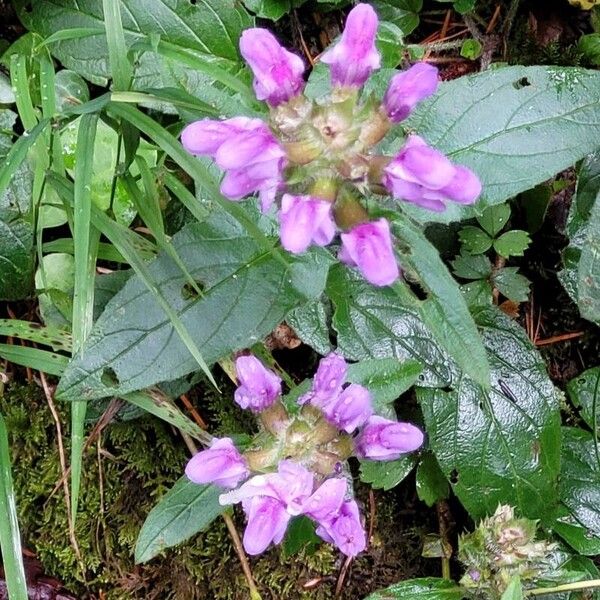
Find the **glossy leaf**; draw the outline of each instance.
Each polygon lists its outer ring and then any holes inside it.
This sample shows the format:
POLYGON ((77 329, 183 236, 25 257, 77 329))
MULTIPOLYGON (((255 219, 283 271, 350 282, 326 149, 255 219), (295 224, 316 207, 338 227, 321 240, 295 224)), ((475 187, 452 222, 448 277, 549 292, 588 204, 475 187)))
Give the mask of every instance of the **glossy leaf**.
POLYGON ((417 462, 417 457, 413 454, 409 454, 393 461, 382 461, 360 460, 360 480, 369 484, 376 489, 390 490, 399 484, 412 470, 417 462))
POLYGON ((449 485, 447 480, 440 468, 434 455, 430 453, 426 453, 422 458, 417 468, 416 477, 416 488, 418 497, 430 507, 439 501, 448 497, 449 491, 449 485))
POLYGON ((451 581, 439 578, 422 578, 402 581, 382 590, 377 591, 367 596, 364 600, 404 600, 408 599, 415 600, 462 600, 465 596, 459 586, 455 583, 451 581))
POLYGON ((527 278, 519 273, 517 267, 505 267, 495 272, 492 278, 495 287, 507 298, 515 302, 525 302, 528 298, 529 294, 530 282, 527 278))
POLYGON ((523 256, 525 250, 527 249, 531 242, 529 235, 526 231, 520 230, 512 230, 502 234, 501 236, 494 241, 493 245, 496 252, 501 256, 505 258, 508 258, 512 256, 523 256))
POLYGON ((571 401, 580 411, 581 416, 586 423, 591 429, 596 431, 596 435, 600 435, 600 394, 600 367, 595 367, 585 371, 571 381, 567 385, 567 392, 571 401))
POLYGON ((418 26, 419 20, 419 13, 422 7, 422 0, 376 0, 372 3, 381 20, 392 23, 398 27, 404 35, 408 35, 418 26))
POLYGON ((444 213, 436 214, 414 207, 408 207, 411 213, 426 221, 450 222, 474 216, 488 206, 500 203, 542 182, 575 163, 596 149, 600 135, 600 114, 597 108, 600 98, 600 72, 578 68, 535 66, 531 67, 509 66, 463 77, 441 84, 438 94, 423 103, 405 123, 408 128, 417 131, 430 143, 449 155, 452 160, 470 167, 477 173, 483 184, 482 198, 473 206, 450 205, 444 213))
MULTIPOLYGON (((266 251, 231 217, 219 213, 204 223, 192 223, 172 238, 173 246, 203 290, 203 296, 191 295, 185 285, 185 276, 165 253, 148 265, 147 270, 191 337, 202 350, 203 359, 210 364, 236 350, 249 346, 267 334, 282 321, 290 310, 320 295, 331 259, 330 254, 321 249, 314 250, 283 264, 266 251)), ((97 398, 139 390, 163 381, 175 379, 196 370, 197 363, 179 337, 154 295, 138 277, 133 277, 109 303, 96 324, 89 340, 82 352, 74 359, 61 381, 57 393, 65 398, 97 398)))
POLYGON ((470 279, 475 280, 480 279, 484 279, 490 276, 492 272, 492 266, 488 257, 483 255, 475 255, 464 253, 455 258, 452 262, 453 271, 456 276, 465 279, 470 279))
POLYGON ((492 245, 492 238, 484 231, 481 228, 473 226, 464 226, 459 232, 459 238, 465 251, 471 254, 477 255, 486 252, 492 245))
POLYGON ((34 269, 33 229, 31 223, 14 211, 0 209, 0 300, 15 300, 25 298, 32 289, 34 269))
POLYGON ((482 213, 482 215, 477 217, 477 221, 481 226, 490 236, 495 237, 505 226, 511 214, 511 209, 509 204, 502 204, 489 207, 482 213))
POLYGON ((331 351, 332 345, 329 336, 329 324, 330 316, 328 313, 328 309, 322 300, 316 300, 300 306, 289 314, 286 320, 301 340, 316 350, 319 354, 324 355, 331 351))
POLYGON ((558 500, 558 478, 560 466, 560 418, 558 400, 541 358, 521 328, 495 308, 479 311, 477 318, 492 368, 492 388, 486 392, 463 375, 451 391, 418 388, 417 393, 423 412, 430 445, 445 476, 449 478, 454 491, 473 518, 477 519, 494 512, 499 503, 515 505, 522 514, 534 518, 547 517, 554 509, 558 500))
POLYGON ((321 542, 321 539, 315 533, 315 525, 313 521, 305 516, 301 515, 292 519, 287 529, 283 544, 283 550, 285 557, 290 557, 298 553, 303 549, 310 555, 321 542))
POLYGON ((577 285, 578 305, 582 316, 591 321, 600 324, 600 208, 600 191, 591 210, 589 221, 585 229, 585 236, 582 243, 581 254, 578 265, 577 277, 578 281, 577 285))
POLYGON ((419 380, 421 386, 444 386, 449 384, 457 372, 456 367, 439 346, 421 320, 417 310, 406 308, 392 288, 377 288, 367 283, 361 275, 340 265, 336 265, 331 269, 327 284, 327 293, 334 305, 332 324, 337 333, 337 344, 341 353, 350 360, 393 358, 401 362, 412 359, 424 365, 424 370, 419 380))
POLYGON ((218 498, 223 490, 211 485, 196 485, 183 476, 159 501, 157 505, 151 510, 142 527, 137 540, 135 550, 135 563, 147 562, 166 548, 173 546, 185 541, 195 534, 207 528, 212 522, 216 518, 224 512, 227 507, 219 505, 218 498))

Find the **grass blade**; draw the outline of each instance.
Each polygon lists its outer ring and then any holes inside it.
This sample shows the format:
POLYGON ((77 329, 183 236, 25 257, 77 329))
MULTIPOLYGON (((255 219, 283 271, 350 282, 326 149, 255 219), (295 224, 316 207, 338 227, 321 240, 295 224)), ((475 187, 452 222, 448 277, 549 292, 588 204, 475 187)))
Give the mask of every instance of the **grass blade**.
MULTIPOLYGON (((0 413, 0 546, 2 553, 2 558, 8 592, 8 597, 12 600, 28 600, 28 595, 22 556, 21 544, 15 502, 11 469, 11 462, 8 441, 8 435, 4 419, 0 413)), ((2 392, 2 386, 0 382, 0 395, 2 392)))
POLYGON ((120 0, 102 0, 110 67, 113 81, 113 88, 117 91, 125 91, 129 89, 133 76, 133 68, 128 58, 127 49, 121 17, 120 0))
POLYGON ((20 346, 9 344, 0 344, 0 357, 12 363, 23 366, 52 375, 61 376, 69 361, 68 357, 48 351, 26 346, 20 346))
POLYGON ((70 352, 72 347, 72 339, 71 334, 63 329, 51 325, 43 326, 38 323, 15 319, 0 319, 0 336, 12 337, 37 343, 70 352))

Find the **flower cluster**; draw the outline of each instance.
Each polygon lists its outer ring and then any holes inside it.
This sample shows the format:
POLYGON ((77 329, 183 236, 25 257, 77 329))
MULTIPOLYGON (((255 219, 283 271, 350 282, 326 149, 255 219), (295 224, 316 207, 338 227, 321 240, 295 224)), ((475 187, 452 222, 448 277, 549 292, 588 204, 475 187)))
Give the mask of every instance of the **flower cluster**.
POLYGON ((210 448, 197 453, 186 466, 186 477, 198 484, 213 484, 232 490, 219 496, 222 504, 241 503, 248 520, 243 540, 246 551, 250 554, 260 554, 272 543, 278 544, 283 538, 289 522, 294 516, 305 515, 317 524, 316 532, 322 539, 337 546, 345 555, 354 556, 366 547, 366 538, 350 478, 345 475, 344 464, 351 455, 381 461, 395 460, 403 454, 417 450, 423 444, 423 434, 416 426, 383 418, 374 414, 369 390, 358 384, 346 384, 347 364, 341 356, 332 353, 320 361, 310 390, 298 399, 299 410, 288 412, 281 400, 281 379, 253 356, 241 356, 235 361, 239 384, 234 399, 242 407, 258 413, 262 428, 253 445, 241 453, 230 438, 215 439, 210 448))
POLYGON ((192 154, 211 157, 225 173, 221 186, 222 195, 236 201, 256 192, 266 213, 277 200, 282 246, 292 253, 302 253, 312 244, 323 246, 330 244, 340 230, 340 260, 359 269, 368 281, 377 286, 389 285, 399 277, 389 224, 385 219, 371 221, 363 203, 364 194, 383 194, 436 211, 444 210, 448 201, 466 204, 474 202, 482 190, 477 176, 464 166, 454 164, 416 135, 409 135, 397 156, 377 155, 377 145, 394 125, 406 119, 418 103, 435 92, 438 85, 438 69, 425 63, 418 63, 392 77, 382 101, 378 101, 359 91, 380 64, 380 54, 374 45, 379 21, 375 12, 368 4, 359 4, 350 11, 340 41, 321 56, 321 61, 330 67, 332 90, 327 102, 315 102, 304 96, 304 65, 301 58, 285 49, 267 29, 258 28, 246 29, 240 40, 241 53, 253 72, 255 95, 270 106, 269 124, 255 118, 237 117, 221 121, 205 119, 188 125, 182 133, 182 144, 192 154))

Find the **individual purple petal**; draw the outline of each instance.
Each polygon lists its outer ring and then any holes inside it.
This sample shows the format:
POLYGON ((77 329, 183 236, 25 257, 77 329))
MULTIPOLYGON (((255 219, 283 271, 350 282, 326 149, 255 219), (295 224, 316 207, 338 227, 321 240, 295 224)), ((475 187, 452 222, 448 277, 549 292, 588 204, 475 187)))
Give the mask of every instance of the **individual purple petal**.
POLYGON ((272 542, 276 544, 281 543, 291 516, 280 502, 274 498, 257 496, 243 502, 243 508, 248 518, 248 522, 243 537, 243 545, 247 553, 253 555, 261 554, 272 542))
POLYGON ((306 501, 303 506, 303 513, 309 516, 317 522, 328 521, 334 518, 338 513, 344 500, 347 489, 347 479, 337 477, 328 479, 320 485, 317 489, 306 501))
POLYGON ((368 390, 364 387, 358 384, 352 384, 345 388, 342 392, 335 400, 325 404, 322 408, 323 412, 328 420, 339 428, 349 433, 353 432, 356 428, 364 424, 373 412, 371 402, 371 396, 368 390))
POLYGON ((343 357, 333 352, 320 360, 318 368, 315 375, 311 391, 301 396, 297 402, 301 405, 308 402, 319 408, 337 397, 341 393, 343 384, 345 380, 347 372, 347 365, 343 357))
POLYGON ((400 273, 394 254, 389 226, 385 219, 382 218, 376 221, 357 225, 348 232, 341 234, 342 244, 342 249, 339 255, 340 260, 351 266, 357 266, 367 281, 377 286, 383 286, 390 285, 398 278, 400 273))
POLYGON ((290 252, 298 254, 304 252, 312 242, 320 246, 325 246, 331 242, 335 234, 335 224, 331 211, 331 203, 308 196, 294 196, 286 194, 282 199, 281 210, 279 214, 280 224, 280 234, 283 247, 290 252))
POLYGON ((256 163, 263 163, 275 159, 280 159, 285 156, 285 152, 266 125, 261 122, 260 127, 233 135, 223 142, 215 154, 215 161, 219 167, 225 170, 230 169, 237 169, 249 166, 256 163))
POLYGON ((366 546, 366 535, 361 523, 358 507, 354 500, 349 500, 343 503, 337 515, 329 521, 323 521, 315 532, 324 540, 334 544, 347 556, 355 556, 364 550, 366 546))
POLYGON ((254 73, 254 89, 258 100, 266 100, 272 107, 288 101, 299 94, 304 86, 303 73, 305 69, 304 63, 300 57, 282 47, 270 31, 260 28, 252 28, 244 31, 240 39, 240 52, 254 73))
POLYGON ((436 91, 439 82, 437 67, 421 62, 414 65, 407 70, 396 74, 391 80, 383 101, 384 108, 389 119, 393 122, 399 122, 405 119, 412 111, 419 102, 431 95, 436 91))
POLYGON ((482 188, 480 180, 471 170, 464 166, 456 164, 454 177, 450 183, 439 191, 439 192, 454 201, 463 204, 470 204, 476 201, 480 195, 482 188))
POLYGON ((221 121, 205 119, 194 122, 185 127, 181 134, 181 140, 184 147, 189 153, 197 155, 206 155, 213 156, 224 142, 231 138, 236 136, 245 131, 256 129, 263 122, 258 119, 252 119, 245 117, 237 117, 221 121))
POLYGON ((348 15, 345 27, 340 40, 334 47, 326 51, 321 57, 321 61, 330 65, 331 79, 334 85, 345 87, 359 87, 364 84, 372 72, 380 67, 380 56, 375 45, 375 40, 378 24, 378 17, 370 5, 361 3, 355 6, 348 15))
POLYGON ((221 438, 213 442, 211 447, 194 455, 187 465, 185 471, 186 476, 193 482, 199 484, 205 484, 212 483, 218 486, 229 488, 235 487, 241 480, 246 478, 249 474, 245 459, 240 454, 230 438, 221 438))
POLYGON ((259 412, 271 406, 281 394, 281 387, 282 381, 280 377, 268 369, 254 356, 241 356, 236 359, 236 371, 238 379, 241 385, 235 391, 234 398, 237 404, 244 409, 247 408, 255 412, 259 412))
POLYGON ((374 460, 385 461, 396 460, 403 454, 414 451, 422 446, 424 439, 423 432, 412 424, 389 420, 379 416, 371 416, 356 441, 357 456, 374 460))

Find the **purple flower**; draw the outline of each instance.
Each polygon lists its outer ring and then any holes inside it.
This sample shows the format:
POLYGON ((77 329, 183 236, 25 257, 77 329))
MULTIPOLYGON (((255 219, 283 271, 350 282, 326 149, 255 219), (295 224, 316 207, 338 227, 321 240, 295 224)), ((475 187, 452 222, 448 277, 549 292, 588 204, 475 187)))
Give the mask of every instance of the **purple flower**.
POLYGON ((466 167, 453 164, 445 155, 427 145, 423 139, 416 135, 411 135, 400 152, 388 165, 384 171, 383 184, 393 196, 434 211, 443 211, 446 207, 445 202, 451 200, 464 204, 474 203, 481 191, 481 185, 476 175, 466 167))
POLYGON ((364 387, 358 384, 351 384, 343 390, 338 397, 323 405, 322 410, 328 420, 339 428, 349 433, 353 431, 358 427, 364 424, 373 412, 371 404, 371 396, 368 390, 364 387))
POLYGON ((284 505, 276 499, 265 496, 256 496, 241 502, 248 520, 243 539, 243 546, 248 554, 255 555, 262 553, 272 543, 279 544, 282 540, 291 516, 285 509, 284 505))
POLYGON ((304 86, 303 74, 305 67, 301 58, 281 46, 277 40, 268 30, 260 28, 251 28, 243 32, 240 41, 240 49, 242 55, 252 70, 255 76, 253 84, 256 95, 259 100, 265 100, 272 106, 277 106, 300 94, 304 86))
POLYGON ((389 223, 382 218, 376 221, 357 225, 348 232, 341 234, 342 248, 338 257, 343 262, 351 266, 357 266, 367 281, 377 286, 386 286, 394 282, 399 276, 399 269, 394 254, 390 232, 389 223))
POLYGON ((240 385, 235 391, 234 398, 237 404, 244 409, 248 408, 254 412, 259 412, 267 408, 273 404, 281 394, 281 386, 282 382, 281 378, 271 371, 265 368, 263 364, 255 356, 240 356, 235 361, 237 375, 240 385))
POLYGON ((347 556, 355 556, 365 549, 366 545, 366 535, 361 523, 358 507, 354 500, 348 500, 343 503, 337 513, 329 519, 322 522, 316 530, 317 535, 326 541, 335 545, 347 556))
POLYGON ((336 227, 332 216, 331 203, 308 196, 294 196, 285 194, 282 199, 281 210, 279 214, 281 239, 283 247, 290 252, 298 254, 304 252, 312 242, 320 246, 325 246, 331 242, 335 234, 336 227))
POLYGON ((311 391, 299 398, 298 403, 302 405, 308 402, 317 407, 321 408, 325 405, 336 399, 342 391, 347 372, 347 366, 345 360, 339 355, 332 352, 321 360, 315 375, 311 391))
POLYGON ((181 137, 184 148, 192 154, 211 157, 226 173, 221 185, 221 193, 229 199, 238 200, 250 194, 259 193, 263 211, 268 211, 273 201, 277 190, 281 183, 281 177, 287 161, 284 149, 280 145, 267 125, 259 119, 250 119, 243 116, 220 121, 206 119, 192 123, 183 130, 181 137))
POLYGON ((396 74, 391 80, 383 101, 384 108, 389 119, 396 123, 406 119, 418 103, 434 93, 438 86, 438 68, 423 62, 414 65, 407 70, 396 74))
POLYGON ((206 484, 210 483, 227 488, 232 488, 249 475, 245 459, 241 456, 230 438, 221 438, 213 442, 211 447, 194 455, 188 463, 185 470, 186 476, 193 482, 199 484, 206 484))
POLYGON ((331 478, 322 483, 318 489, 307 499, 303 506, 303 513, 309 516, 318 523, 327 522, 337 515, 340 509, 345 497, 347 489, 347 479, 339 478, 331 478))
POLYGON ((334 85, 345 87, 359 87, 364 84, 372 72, 380 67, 380 56, 375 45, 375 40, 378 24, 378 17, 370 5, 361 3, 355 6, 348 15, 345 27, 340 40, 334 47, 326 51, 321 57, 321 61, 330 65, 331 79, 334 85))
POLYGON ((396 460, 403 454, 417 450, 423 444, 424 436, 420 429, 411 424, 389 420, 379 416, 371 416, 356 441, 357 455, 373 460, 384 461, 396 460))

